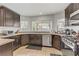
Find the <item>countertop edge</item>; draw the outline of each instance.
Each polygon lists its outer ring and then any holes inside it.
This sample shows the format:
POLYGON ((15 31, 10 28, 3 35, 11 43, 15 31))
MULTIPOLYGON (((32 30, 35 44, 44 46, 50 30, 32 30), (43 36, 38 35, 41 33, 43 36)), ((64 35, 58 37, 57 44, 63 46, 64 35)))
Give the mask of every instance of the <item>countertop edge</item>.
POLYGON ((4 39, 0 38, 0 46, 10 43, 15 41, 15 39, 4 39))

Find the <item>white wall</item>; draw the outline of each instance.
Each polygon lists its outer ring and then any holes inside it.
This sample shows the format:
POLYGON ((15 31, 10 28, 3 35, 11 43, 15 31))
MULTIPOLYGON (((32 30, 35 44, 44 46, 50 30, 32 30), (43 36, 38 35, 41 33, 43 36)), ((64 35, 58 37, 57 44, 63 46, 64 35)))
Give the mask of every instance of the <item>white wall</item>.
POLYGON ((55 14, 54 17, 55 18, 54 21, 54 26, 53 24, 54 31, 58 31, 58 25, 59 21, 64 21, 65 24, 65 12, 63 11, 60 12, 55 14))
POLYGON ((31 18, 29 17, 24 16, 20 16, 20 22, 21 30, 26 31, 31 31, 31 18))
POLYGON ((15 27, 0 27, 0 33, 2 33, 2 32, 7 30, 8 31, 14 31, 15 32, 21 28, 15 27))
MULTIPOLYGON (((32 17, 33 20, 31 21, 39 21, 37 22, 41 21, 45 21, 49 22, 50 20, 50 24, 53 25, 54 15, 53 14, 49 15, 37 16, 32 17)), ((50 28, 50 31, 53 31, 52 25, 50 28)))
POLYGON ((51 21, 51 25, 52 25, 50 29, 51 29, 52 33, 53 31, 57 31, 57 28, 58 20, 60 20, 64 19, 65 22, 65 15, 63 10, 62 12, 61 12, 54 14, 48 15, 36 16, 21 16, 20 18, 21 24, 21 28, 25 28, 22 30, 28 31, 32 31, 31 28, 32 30, 31 22, 34 21, 51 21), (25 25, 22 24, 25 23, 25 25), (27 23, 28 23, 28 24, 27 25, 27 23))
MULTIPOLYGON (((21 16, 20 19, 21 23, 20 21, 21 25, 21 28, 25 30, 26 31, 33 31, 31 30, 32 28, 31 24, 32 22, 33 21, 39 21, 37 22, 42 21, 51 21, 51 26, 53 22, 52 20, 54 20, 54 15, 44 15, 42 16, 31 16, 29 17, 25 16, 21 16), (23 23, 25 23, 24 27, 23 24, 23 23), (26 24, 28 21, 28 25, 26 24)), ((52 30, 52 26, 50 29, 52 30)))

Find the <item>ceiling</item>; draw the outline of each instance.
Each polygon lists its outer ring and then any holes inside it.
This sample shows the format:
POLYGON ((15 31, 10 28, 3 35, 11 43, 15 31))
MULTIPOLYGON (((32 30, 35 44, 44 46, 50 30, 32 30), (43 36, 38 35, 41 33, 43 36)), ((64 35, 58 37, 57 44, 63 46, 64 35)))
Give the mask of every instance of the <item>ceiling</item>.
POLYGON ((54 14, 58 12, 62 11, 70 4, 68 3, 1 3, 0 5, 2 5, 20 14, 20 15, 29 16, 34 16, 41 15, 54 14))

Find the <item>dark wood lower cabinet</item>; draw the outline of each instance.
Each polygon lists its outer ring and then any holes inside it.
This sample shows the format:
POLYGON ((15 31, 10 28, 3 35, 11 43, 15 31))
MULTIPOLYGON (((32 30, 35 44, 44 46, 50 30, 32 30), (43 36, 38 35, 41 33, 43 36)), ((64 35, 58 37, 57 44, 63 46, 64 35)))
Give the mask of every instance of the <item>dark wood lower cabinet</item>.
POLYGON ((22 35, 21 36, 21 44, 22 46, 28 44, 29 44, 29 35, 24 35, 26 34, 22 35))
MULTIPOLYGON (((36 34, 27 34, 29 35, 25 34, 27 35, 23 34, 25 35, 20 35, 9 37, 7 38, 11 39, 15 39, 15 41, 13 43, 5 45, 5 46, 0 47, 0 55, 12 55, 12 52, 18 48, 22 46, 27 44, 31 45, 35 45, 42 46, 42 35, 36 34)), ((61 37, 57 35, 52 35, 52 47, 60 50, 61 48, 61 37)), ((6 38, 5 37, 5 39, 6 39, 6 38)))
POLYGON ((1 46, 0 47, 0 56, 12 56, 13 54, 12 45, 12 41, 11 43, 5 44, 1 46))
POLYGON ((42 35, 37 34, 39 35, 35 34, 32 34, 34 35, 29 35, 29 44, 35 45, 39 45, 42 46, 42 35))
POLYGON ((13 39, 15 39, 14 43, 13 44, 13 48, 14 50, 20 47, 21 45, 21 36, 14 36, 13 39))
POLYGON ((9 39, 15 39, 15 41, 14 41, 12 46, 13 50, 14 50, 20 47, 21 45, 21 36, 11 36, 13 37, 9 37, 9 39))
POLYGON ((52 38, 52 46, 55 48, 60 50, 61 48, 61 37, 57 35, 53 35, 52 38))

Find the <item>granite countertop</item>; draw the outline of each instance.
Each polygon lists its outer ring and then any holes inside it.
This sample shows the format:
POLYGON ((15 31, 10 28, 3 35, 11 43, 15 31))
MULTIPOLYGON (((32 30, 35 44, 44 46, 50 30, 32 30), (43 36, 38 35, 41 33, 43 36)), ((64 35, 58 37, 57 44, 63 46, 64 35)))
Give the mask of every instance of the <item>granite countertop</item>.
POLYGON ((47 32, 35 32, 31 33, 27 32, 22 32, 13 34, 5 35, 0 36, 0 38, 4 38, 8 37, 21 35, 28 34, 35 34, 48 35, 54 35, 65 36, 64 34, 53 33, 47 32))
POLYGON ((10 43, 16 40, 14 39, 4 39, 0 38, 0 46, 4 45, 8 43, 10 43))

